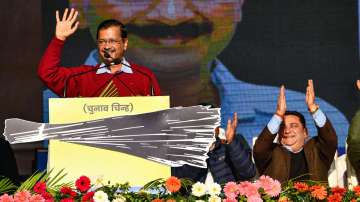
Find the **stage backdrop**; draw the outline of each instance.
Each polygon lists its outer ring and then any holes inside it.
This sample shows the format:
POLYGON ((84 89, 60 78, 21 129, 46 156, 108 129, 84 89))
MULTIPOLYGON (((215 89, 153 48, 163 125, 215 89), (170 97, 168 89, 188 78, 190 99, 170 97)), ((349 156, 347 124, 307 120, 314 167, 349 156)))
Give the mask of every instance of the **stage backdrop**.
POLYGON ((354 80, 359 77, 359 66, 357 28, 357 2, 353 0, 336 1, 332 0, 307 1, 295 0, 278 1, 274 0, 244 0, 215 0, 203 1, 197 0, 125 1, 103 0, 99 1, 85 0, 43 1, 44 37, 44 49, 54 34, 55 10, 62 10, 67 7, 74 7, 80 11, 80 30, 67 41, 63 55, 63 65, 75 66, 83 63, 95 64, 99 61, 96 51, 96 27, 103 19, 114 18, 126 23, 129 33, 129 47, 125 58, 136 63, 147 66, 153 70, 158 78, 164 94, 170 94, 172 106, 203 104, 220 105, 222 110, 223 125, 233 112, 237 112, 240 120, 238 132, 243 134, 251 144, 252 137, 257 136, 275 111, 279 85, 284 84, 287 89, 287 105, 289 109, 304 112, 312 135, 316 133, 313 122, 306 109, 304 93, 308 79, 313 79, 318 103, 333 123, 339 136, 339 147, 344 146, 350 119, 359 103, 355 95, 354 80))

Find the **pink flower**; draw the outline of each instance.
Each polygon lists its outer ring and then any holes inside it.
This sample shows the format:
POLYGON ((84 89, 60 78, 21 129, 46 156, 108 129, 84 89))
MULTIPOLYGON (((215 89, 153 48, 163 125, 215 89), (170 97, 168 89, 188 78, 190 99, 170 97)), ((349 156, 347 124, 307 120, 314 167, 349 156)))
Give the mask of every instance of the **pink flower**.
POLYGON ((272 197, 278 196, 280 194, 281 190, 281 185, 279 181, 275 180, 268 176, 262 175, 258 180, 256 183, 258 186, 264 189, 265 193, 272 197))
POLYGON ((45 202, 45 200, 42 196, 38 194, 33 194, 35 195, 31 196, 29 202, 45 202))
POLYGON ((0 202, 14 202, 14 201, 13 197, 8 195, 9 194, 2 194, 4 195, 0 196, 0 202))
POLYGON ((14 196, 14 200, 17 202, 28 202, 30 200, 31 196, 30 192, 28 191, 20 191, 22 192, 17 192, 14 196))
POLYGON ((235 182, 227 182, 223 190, 225 194, 226 197, 231 199, 235 199, 239 193, 238 186, 235 182))
POLYGON ((238 189, 240 194, 245 196, 249 198, 252 197, 260 197, 260 195, 258 191, 259 186, 257 185, 259 184, 249 182, 247 181, 243 181, 245 182, 241 182, 238 186, 238 189))
POLYGON ((227 198, 222 200, 224 201, 222 202, 237 202, 237 200, 232 198, 227 198))
POLYGON ((247 187, 250 186, 251 182, 247 181, 242 181, 244 182, 240 182, 238 186, 238 188, 240 195, 241 195, 245 196, 247 191, 247 187))
POLYGON ((259 197, 253 196, 252 196, 248 198, 247 201, 248 202, 263 202, 263 201, 259 195, 259 197))

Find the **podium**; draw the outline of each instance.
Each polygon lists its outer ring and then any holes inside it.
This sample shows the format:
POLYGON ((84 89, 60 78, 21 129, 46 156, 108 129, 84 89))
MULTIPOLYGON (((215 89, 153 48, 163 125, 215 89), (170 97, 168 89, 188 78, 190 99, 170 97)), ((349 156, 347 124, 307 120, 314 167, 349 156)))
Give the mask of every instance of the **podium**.
MULTIPOLYGON (((120 183, 129 182, 133 186, 141 186, 150 181, 159 178, 165 178, 171 176, 170 167, 162 164, 127 154, 119 152, 55 140, 50 140, 49 146, 48 163, 48 170, 53 169, 53 174, 55 174, 63 168, 67 174, 62 182, 72 182, 82 175, 88 176, 93 181, 98 178, 103 178, 105 182, 110 181, 114 183, 118 182, 120 183)), ((87 98, 51 98, 49 101, 49 124, 64 124, 75 123, 85 121, 98 121, 105 118, 139 114, 153 112, 169 108, 169 96, 148 96, 146 97, 131 97, 87 98)))

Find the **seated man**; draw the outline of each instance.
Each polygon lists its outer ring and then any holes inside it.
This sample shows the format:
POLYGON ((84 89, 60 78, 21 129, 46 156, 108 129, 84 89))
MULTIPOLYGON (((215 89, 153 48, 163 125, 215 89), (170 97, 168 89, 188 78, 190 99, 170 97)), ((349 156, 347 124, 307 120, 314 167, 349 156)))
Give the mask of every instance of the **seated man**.
POLYGON ((236 135, 237 121, 237 114, 235 113, 232 121, 228 120, 226 131, 224 135, 219 135, 222 129, 216 128, 215 132, 216 140, 210 148, 208 155, 207 163, 208 169, 186 165, 179 167, 172 168, 172 175, 182 178, 189 178, 195 181, 199 181, 207 183, 213 181, 220 184, 232 181, 242 181, 249 180, 255 176, 256 172, 255 166, 251 158, 251 149, 242 135, 236 135))
POLYGON ((78 12, 73 9, 70 12, 66 9, 61 19, 57 10, 56 15, 56 25, 55 36, 50 43, 41 60, 38 69, 38 73, 40 77, 49 88, 58 95, 64 97, 104 97, 160 95, 160 89, 154 74, 149 69, 127 61, 124 56, 126 50, 128 46, 127 31, 125 27, 121 22, 112 19, 103 21, 98 27, 97 32, 97 45, 98 53, 102 63, 95 66, 84 65, 74 68, 61 67, 60 62, 61 52, 64 46, 66 39, 72 35, 77 30, 79 23, 77 19, 78 12))
POLYGON ((319 134, 307 141, 309 135, 307 131, 305 120, 303 115, 295 111, 286 111, 286 107, 285 90, 284 86, 281 87, 276 112, 270 121, 260 134, 254 145, 254 157, 256 165, 260 175, 267 175, 282 182, 295 178, 300 179, 307 179, 323 181, 327 181, 328 171, 333 160, 337 147, 337 136, 330 122, 315 102, 315 95, 312 80, 309 80, 306 92, 306 103, 313 118, 319 134), (278 143, 273 143, 277 133, 278 135, 278 143))
MULTIPOLYGON (((348 147, 347 150, 347 155, 349 160, 351 164, 355 170, 358 182, 360 182, 360 108, 356 113, 351 122, 351 123, 347 140, 348 147)), ((357 80, 357 87, 360 92, 360 80, 357 80)))

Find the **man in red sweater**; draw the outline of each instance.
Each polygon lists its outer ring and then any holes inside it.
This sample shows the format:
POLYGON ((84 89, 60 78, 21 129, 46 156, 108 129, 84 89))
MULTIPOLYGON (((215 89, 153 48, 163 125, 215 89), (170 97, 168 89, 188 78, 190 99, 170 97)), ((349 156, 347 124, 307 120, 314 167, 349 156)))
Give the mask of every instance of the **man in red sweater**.
POLYGON ((112 19, 104 21, 98 26, 97 33, 97 37, 98 53, 103 63, 93 66, 84 65, 74 68, 60 67, 61 52, 67 38, 77 30, 79 23, 77 20, 78 12, 73 9, 70 10, 66 9, 61 19, 57 10, 56 13, 56 29, 55 36, 50 43, 41 60, 38 69, 39 76, 48 87, 57 94, 62 97, 104 97, 127 96, 137 96, 160 95, 160 88, 154 74, 147 68, 129 62, 123 57, 128 45, 127 32, 125 27, 121 22, 112 19))

